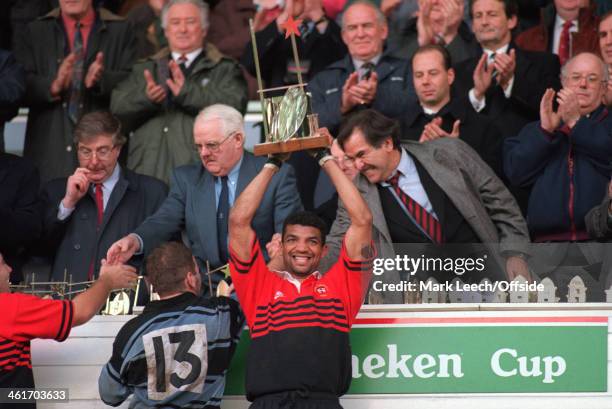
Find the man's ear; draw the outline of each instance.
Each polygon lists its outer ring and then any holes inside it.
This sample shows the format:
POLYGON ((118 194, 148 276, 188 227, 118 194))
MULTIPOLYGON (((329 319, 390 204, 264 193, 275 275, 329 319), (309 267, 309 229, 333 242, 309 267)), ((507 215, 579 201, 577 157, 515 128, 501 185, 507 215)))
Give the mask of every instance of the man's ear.
POLYGON ((323 258, 328 254, 329 250, 329 248, 327 244, 324 244, 322 248, 321 258, 323 258))

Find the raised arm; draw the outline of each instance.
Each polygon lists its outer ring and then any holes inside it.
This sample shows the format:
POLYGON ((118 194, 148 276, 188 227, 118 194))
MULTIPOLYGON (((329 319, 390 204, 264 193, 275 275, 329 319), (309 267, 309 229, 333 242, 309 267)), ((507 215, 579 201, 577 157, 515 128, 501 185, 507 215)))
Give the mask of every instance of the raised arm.
POLYGON ((279 171, 279 167, 272 163, 266 163, 260 172, 249 184, 236 200, 230 212, 228 228, 229 234, 229 243, 232 250, 237 257, 243 260, 248 259, 250 255, 251 245, 255 237, 255 233, 251 226, 252 220, 275 173, 279 171))
POLYGON ((351 223, 346 233, 344 240, 347 256, 352 260, 358 261, 370 258, 371 256, 368 251, 372 241, 372 214, 367 204, 364 200, 356 187, 342 171, 331 155, 320 158, 319 162, 338 192, 339 198, 345 205, 351 223))

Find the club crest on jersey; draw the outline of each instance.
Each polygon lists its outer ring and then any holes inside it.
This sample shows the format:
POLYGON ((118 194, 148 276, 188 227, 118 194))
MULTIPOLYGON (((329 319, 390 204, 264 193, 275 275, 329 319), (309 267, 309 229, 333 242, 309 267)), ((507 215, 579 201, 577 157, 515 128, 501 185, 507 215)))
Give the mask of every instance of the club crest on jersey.
POLYGON ((274 296, 274 300, 276 300, 282 297, 284 297, 284 293, 280 291, 276 291, 276 292, 274 296))
POLYGON ((317 284, 314 288, 315 293, 320 296, 327 296, 328 294, 328 287, 324 284, 317 284))

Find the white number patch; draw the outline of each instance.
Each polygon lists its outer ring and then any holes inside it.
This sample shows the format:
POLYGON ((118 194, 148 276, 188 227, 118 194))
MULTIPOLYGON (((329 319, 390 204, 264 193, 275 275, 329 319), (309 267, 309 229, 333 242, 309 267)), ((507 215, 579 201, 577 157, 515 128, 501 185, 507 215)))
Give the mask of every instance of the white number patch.
POLYGON ((179 390, 200 393, 203 389, 208 364, 207 355, 207 344, 206 327, 202 324, 191 324, 166 328, 151 332, 143 336, 143 342, 147 364, 148 376, 148 398, 152 400, 162 400, 179 390))

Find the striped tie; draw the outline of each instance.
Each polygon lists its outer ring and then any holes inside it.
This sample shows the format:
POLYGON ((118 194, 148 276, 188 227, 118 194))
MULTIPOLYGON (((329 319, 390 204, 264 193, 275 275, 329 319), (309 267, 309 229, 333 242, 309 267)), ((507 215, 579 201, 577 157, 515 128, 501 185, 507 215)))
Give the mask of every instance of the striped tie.
POLYGON ((400 173, 398 171, 392 178, 387 181, 403 204, 405 208, 412 217, 414 222, 418 224, 422 231, 436 244, 440 244, 444 242, 440 223, 435 217, 428 212, 412 198, 403 191, 399 186, 399 181, 400 173))
POLYGON ((68 114, 73 123, 76 123, 80 117, 81 111, 81 95, 84 70, 84 57, 85 53, 84 51, 81 30, 82 25, 78 21, 75 26, 75 35, 74 37, 72 51, 76 56, 72 74, 70 96, 68 106, 68 114))

